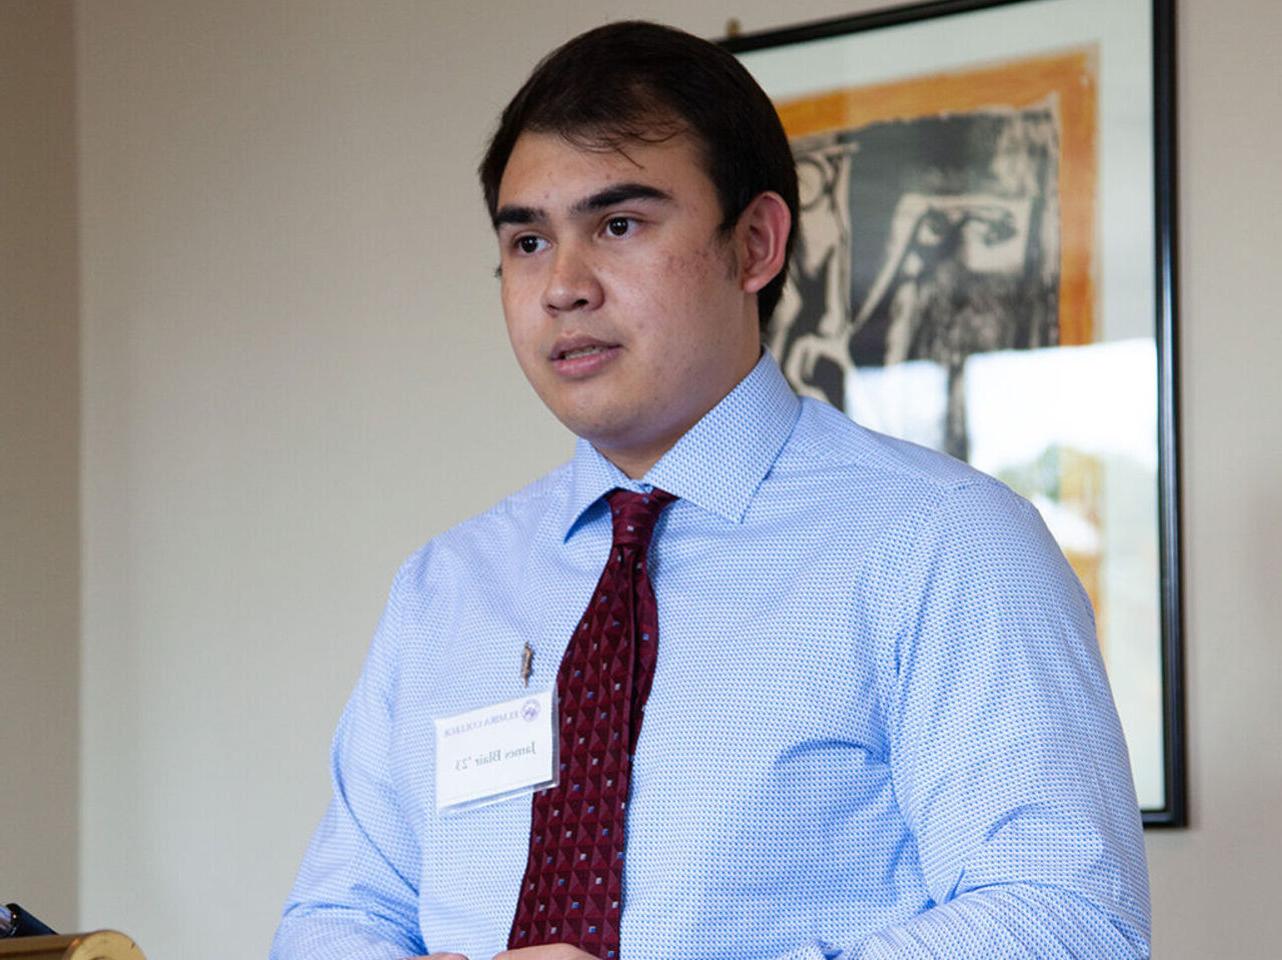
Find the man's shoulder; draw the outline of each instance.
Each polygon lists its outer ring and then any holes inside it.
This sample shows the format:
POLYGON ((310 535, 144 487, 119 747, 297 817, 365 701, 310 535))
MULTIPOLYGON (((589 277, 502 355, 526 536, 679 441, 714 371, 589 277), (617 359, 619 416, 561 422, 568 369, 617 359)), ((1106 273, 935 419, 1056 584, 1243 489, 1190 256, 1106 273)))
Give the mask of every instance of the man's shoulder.
POLYGON ((464 539, 494 527, 518 526, 540 521, 563 507, 569 495, 573 471, 573 461, 567 461, 502 499, 489 508, 462 521, 439 536, 448 538, 464 539))
POLYGON ((834 481, 841 480, 865 493, 871 489, 937 498, 963 487, 975 485, 1005 488, 999 481, 967 464, 938 451, 864 427, 827 403, 805 398, 798 424, 777 465, 781 473, 793 470, 831 474, 834 481))
POLYGON ((992 576, 1016 563, 1026 569, 1041 570, 1045 581, 1055 578, 1073 582, 1060 550, 1037 508, 1005 483, 943 453, 860 426, 828 404, 807 401, 793 439, 779 463, 780 487, 797 501, 806 493, 812 510, 834 535, 858 546, 861 558, 877 554, 898 579, 914 568, 924 577, 924 563, 974 564, 992 576))
POLYGON ((567 461, 496 503, 491 507, 460 522, 433 537, 408 558, 404 567, 422 569, 431 559, 449 557, 466 560, 478 560, 491 553, 511 550, 523 543, 527 543, 541 531, 546 532, 562 514, 569 493, 573 462, 567 461))

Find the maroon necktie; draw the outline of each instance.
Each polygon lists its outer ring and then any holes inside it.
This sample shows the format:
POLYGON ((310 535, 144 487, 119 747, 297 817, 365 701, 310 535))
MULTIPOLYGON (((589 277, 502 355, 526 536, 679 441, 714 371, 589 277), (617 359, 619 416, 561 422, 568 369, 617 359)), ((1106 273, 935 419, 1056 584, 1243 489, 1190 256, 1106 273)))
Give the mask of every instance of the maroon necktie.
POLYGON ((563 657, 558 675, 560 766, 558 786, 534 795, 529 853, 509 941, 509 949, 564 942, 605 960, 618 958, 626 816, 631 764, 657 659, 658 626, 657 607, 647 571, 647 553, 657 518, 675 496, 657 489, 645 495, 617 489, 607 495, 613 522, 613 540, 606 565, 563 657))

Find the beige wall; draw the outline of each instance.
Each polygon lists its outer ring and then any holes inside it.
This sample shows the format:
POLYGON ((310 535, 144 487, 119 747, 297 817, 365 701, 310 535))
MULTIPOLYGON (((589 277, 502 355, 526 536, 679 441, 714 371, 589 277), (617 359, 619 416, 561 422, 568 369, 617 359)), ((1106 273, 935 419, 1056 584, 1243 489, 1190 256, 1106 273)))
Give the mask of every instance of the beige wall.
MULTIPOLYGON (((3 590, 31 594, 58 575, 74 594, 74 435, 76 382, 83 394, 80 877, 80 922, 128 928, 153 956, 195 960, 260 955, 326 791, 326 745, 397 562, 425 538, 483 507, 565 456, 570 438, 539 406, 508 355, 491 275, 494 253, 471 176, 492 118, 536 57, 571 33, 609 18, 641 14, 715 36, 731 12, 752 29, 874 6, 840 0, 718 5, 659 0, 637 3, 284 0, 82 0, 77 5, 81 248, 80 379, 63 265, 30 294, 61 319, 46 347, 6 321, 0 348, 21 347, 24 404, 43 389, 51 402, 12 408, 6 374, 4 482, 34 487, 30 506, 2 514, 47 559, 41 574, 27 552, 5 551, 3 590), (10 429, 34 445, 65 440, 28 474, 9 463, 10 429), (232 950, 216 933, 235 916, 244 941, 232 950)), ((1282 10, 1273 0, 1182 0, 1180 22, 1183 283, 1182 348, 1192 829, 1150 835, 1157 948, 1161 959, 1275 956, 1268 905, 1281 849, 1282 744, 1274 704, 1282 694, 1279 572, 1282 380, 1270 374, 1282 346, 1269 297, 1282 204, 1276 172, 1282 138, 1275 52, 1282 10)), ((75 715, 75 685, 65 677, 48 681, 63 703, 11 711, 7 686, 3 717, 50 732, 72 758, 74 740, 47 720, 75 715)), ((48 222, 6 192, 0 223, 6 270, 19 210, 35 228, 69 223, 69 188, 53 184, 48 222)), ((75 669, 74 621, 57 620, 58 648, 24 626, 12 634, 25 656, 75 669)), ((49 869, 75 870, 74 817, 68 807, 27 828, 58 841, 49 869)), ((65 3, 0 6, 25 31, 54 17, 47 49, 66 49, 65 3)), ((6 881, 35 892, 45 865, 26 863, 6 881)), ((31 120, 23 151, 58 153, 31 120)), ((74 607, 45 601, 23 617, 66 618, 74 607)), ((24 86, 51 69, 43 56, 18 75, 24 86)), ((26 95, 4 73, 3 110, 26 95)), ((69 779, 56 769, 36 778, 42 791, 69 779)), ((75 246, 64 226, 51 262, 75 246)), ((34 792, 14 801, 31 815, 34 792)))
POLYGON ((0 901, 19 899, 56 925, 72 924, 76 914, 78 765, 79 619, 79 385, 76 233, 74 75, 71 2, 4 0, 0 5, 0 901))
POLYGON ((1182 301, 1180 356, 1184 457, 1184 532, 1190 785, 1193 828, 1186 832, 1150 835, 1148 847, 1160 960, 1278 957, 1282 950, 1273 913, 1278 865, 1282 862, 1282 738, 1282 510, 1282 375, 1282 326, 1278 322, 1277 264, 1282 249, 1275 224, 1281 222, 1282 91, 1276 59, 1282 32, 1282 7, 1273 0, 1182 0, 1178 56, 1182 301))

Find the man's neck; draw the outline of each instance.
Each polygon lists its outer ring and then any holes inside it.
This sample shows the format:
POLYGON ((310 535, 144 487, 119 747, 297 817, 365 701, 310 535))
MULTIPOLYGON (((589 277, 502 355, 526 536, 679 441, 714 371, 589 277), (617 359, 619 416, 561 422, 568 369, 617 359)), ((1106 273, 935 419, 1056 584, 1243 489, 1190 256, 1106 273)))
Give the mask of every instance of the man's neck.
POLYGON ((624 452, 615 452, 604 449, 594 444, 598 452, 632 480, 640 480, 662 457, 675 443, 675 441, 650 452, 639 453, 631 450, 624 452))
POLYGON ((632 480, 639 480, 692 429, 744 381, 756 366, 765 351, 763 347, 759 347, 756 357, 746 371, 712 404, 691 422, 683 425, 676 430, 668 431, 651 442, 619 447, 611 447, 589 440, 598 452, 632 480))

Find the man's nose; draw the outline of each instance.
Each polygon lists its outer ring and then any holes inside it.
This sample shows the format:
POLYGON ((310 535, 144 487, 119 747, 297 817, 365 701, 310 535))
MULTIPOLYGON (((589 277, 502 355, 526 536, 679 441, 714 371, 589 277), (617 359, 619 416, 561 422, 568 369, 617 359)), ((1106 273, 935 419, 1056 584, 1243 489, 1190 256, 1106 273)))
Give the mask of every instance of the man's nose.
POLYGON ((562 243, 555 249, 550 273, 544 295, 545 308, 552 313, 577 310, 592 310, 601 305, 603 291, 587 252, 576 242, 562 243))

